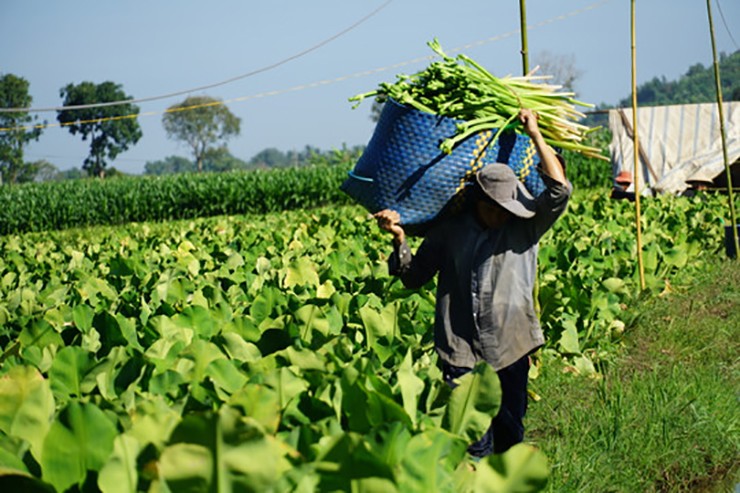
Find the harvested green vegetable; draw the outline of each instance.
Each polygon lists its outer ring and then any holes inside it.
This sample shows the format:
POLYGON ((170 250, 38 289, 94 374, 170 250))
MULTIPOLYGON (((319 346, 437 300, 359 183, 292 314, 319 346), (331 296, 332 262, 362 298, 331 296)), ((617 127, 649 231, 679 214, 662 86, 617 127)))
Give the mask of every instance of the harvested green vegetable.
POLYGON ((538 113, 540 129, 546 142, 555 147, 571 150, 593 158, 606 160, 599 149, 583 144, 583 137, 592 129, 576 121, 586 116, 574 106, 593 107, 593 105, 576 100, 573 92, 558 92, 561 86, 546 84, 540 81, 551 78, 547 76, 496 77, 469 57, 461 54, 453 58, 444 53, 436 37, 428 46, 443 59, 433 62, 424 70, 412 75, 399 74, 395 83, 382 82, 376 90, 354 96, 349 100, 355 102, 355 108, 364 99, 374 97, 379 101, 391 98, 399 103, 424 112, 463 121, 457 126, 457 133, 440 144, 440 149, 449 154, 456 144, 481 131, 490 129, 497 130, 494 142, 502 130, 513 129, 521 132, 521 127, 516 118, 521 108, 527 108, 538 113))

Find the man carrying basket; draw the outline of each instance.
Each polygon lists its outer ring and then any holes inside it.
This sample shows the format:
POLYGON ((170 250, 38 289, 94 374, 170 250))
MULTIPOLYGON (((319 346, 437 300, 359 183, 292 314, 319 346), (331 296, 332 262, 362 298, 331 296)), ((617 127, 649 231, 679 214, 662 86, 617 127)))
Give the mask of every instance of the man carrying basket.
POLYGON ((420 288, 438 274, 435 315, 435 345, 445 379, 451 385, 455 385, 454 380, 471 370, 477 362, 484 360, 496 370, 501 384, 502 400, 499 412, 484 436, 467 448, 471 455, 481 457, 494 453, 502 453, 524 439, 523 418, 526 412, 529 355, 544 344, 544 336, 535 312, 533 291, 537 272, 538 241, 564 211, 572 191, 560 159, 544 140, 539 128, 536 113, 524 108, 518 116, 525 132, 531 139, 540 157, 542 178, 547 188, 535 200, 508 165, 490 164, 476 173, 474 187, 475 201, 471 209, 442 221, 429 230, 416 253, 411 254, 398 212, 387 209, 374 214, 380 227, 393 234, 394 250, 389 259, 389 272, 400 277, 406 288, 420 288))

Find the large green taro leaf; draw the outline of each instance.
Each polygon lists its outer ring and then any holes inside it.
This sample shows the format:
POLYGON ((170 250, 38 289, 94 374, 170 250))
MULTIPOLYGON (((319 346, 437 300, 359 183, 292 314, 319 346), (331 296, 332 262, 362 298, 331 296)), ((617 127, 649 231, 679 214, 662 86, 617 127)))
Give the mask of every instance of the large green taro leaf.
POLYGON ((213 360, 206 368, 205 375, 212 382, 219 398, 223 400, 227 400, 229 396, 241 389, 247 383, 248 379, 244 372, 242 372, 236 364, 225 357, 213 360))
POLYGON ((171 443, 162 453, 158 467, 161 480, 165 482, 171 491, 248 492, 274 491, 273 487, 291 467, 286 457, 293 451, 273 436, 265 434, 235 408, 223 406, 218 414, 210 413, 188 415, 174 432, 171 443))
POLYGON ((139 400, 135 409, 131 414, 130 428, 127 430, 127 434, 133 437, 140 443, 142 447, 150 443, 161 449, 169 439, 172 432, 181 420, 181 410, 175 407, 164 397, 148 395, 146 399, 139 400))
POLYGON ((457 436, 440 429, 430 429, 412 437, 405 448, 401 468, 398 475, 399 479, 400 491, 412 493, 426 493, 454 491, 452 487, 454 479, 453 473, 455 465, 462 460, 466 452, 468 442, 457 436))
POLYGON ((40 319, 34 321, 23 328, 20 334, 19 339, 22 348, 29 348, 35 346, 41 348, 54 345, 59 346, 63 345, 63 341, 60 334, 46 320, 40 319))
POLYGON ((295 398, 304 391, 308 389, 308 383, 302 378, 296 374, 293 370, 286 367, 280 367, 264 375, 262 382, 276 392, 278 396, 280 409, 285 409, 291 400, 295 398))
POLYGON ((49 383, 35 368, 24 366, 17 366, 12 368, 0 378, 0 430, 11 437, 16 437, 27 441, 31 446, 31 450, 37 460, 41 457, 42 446, 50 426, 55 407, 53 395, 49 383))
POLYGON ((243 414, 261 425, 265 432, 273 434, 277 432, 281 417, 281 411, 279 397, 276 391, 264 385, 252 384, 248 384, 230 397, 228 404, 233 407, 241 410, 243 414))
POLYGON ((529 445, 520 443, 514 446, 503 454, 492 455, 479 462, 476 473, 475 486, 475 493, 531 493, 542 491, 545 487, 549 478, 550 470, 546 456, 540 451, 529 445))
POLYGON ((263 356, 255 344, 248 342, 237 332, 223 332, 221 335, 221 342, 224 352, 233 360, 244 363, 245 362, 254 362, 259 360, 263 356))
POLYGON ((496 416, 500 407, 501 391, 498 375, 488 363, 482 361, 475 366, 472 371, 459 378, 459 385, 453 389, 443 420, 443 427, 453 433, 464 437, 471 442, 479 439, 489 427, 492 418, 496 416))
POLYGON ((195 335, 205 339, 209 339, 217 332, 216 321, 208 310, 200 306, 188 306, 180 313, 173 316, 171 320, 175 325, 184 329, 191 329, 195 335))
POLYGON ((140 451, 140 444, 135 438, 129 435, 123 434, 116 437, 114 441, 113 453, 108 461, 101 470, 98 477, 98 485, 103 493, 137 493, 138 473, 137 457, 140 451))
POLYGON ((214 473, 213 456, 207 447, 192 443, 177 443, 167 447, 160 457, 158 465, 159 477, 168 488, 161 490, 166 491, 191 493, 217 491, 211 488, 214 473))
POLYGON ((42 479, 52 484, 57 490, 62 491, 75 484, 81 484, 85 479, 89 471, 99 471, 107 461, 113 450, 114 440, 117 434, 115 425, 98 407, 90 403, 72 402, 62 410, 52 424, 45 438, 40 462, 42 473, 42 479))
POLYGON ((398 337, 398 305, 395 303, 390 303, 378 311, 367 304, 361 307, 359 311, 365 331, 365 335, 368 349, 374 351, 383 362, 393 356, 393 350, 390 345, 394 338, 398 337))
POLYGON ((95 311, 88 304, 81 303, 74 306, 72 310, 73 320, 76 326, 81 332, 86 333, 92 328, 95 311))
POLYGON ((93 366, 94 362, 91 354, 78 346, 68 346, 60 349, 53 361, 49 373, 51 387, 58 401, 65 402, 74 397, 80 398, 84 394, 88 393, 93 389, 87 384, 83 385, 84 377, 93 366))
POLYGON ((377 489, 363 489, 363 482, 365 488, 371 487, 379 482, 392 488, 385 490, 392 493, 395 489, 394 485, 390 482, 393 478, 393 468, 366 443, 361 435, 354 433, 339 433, 321 440, 318 445, 321 449, 316 461, 321 473, 321 482, 317 491, 379 491, 377 489))
POLYGON ((413 369, 412 350, 409 348, 403 361, 398 368, 397 376, 403 403, 404 409, 411 419, 413 426, 416 426, 416 418, 418 407, 418 399, 424 389, 424 381, 416 375, 413 369))
POLYGON ((360 432, 366 432, 373 428, 397 421, 402 423, 409 428, 413 427, 411 419, 402 406, 384 393, 369 388, 364 378, 351 383, 344 378, 342 384, 343 392, 342 409, 347 418, 347 424, 350 430, 360 432))
POLYGON ((282 284, 284 288, 291 289, 297 286, 307 286, 318 287, 320 283, 318 273, 318 266, 307 257, 300 257, 292 262, 286 267, 282 284))

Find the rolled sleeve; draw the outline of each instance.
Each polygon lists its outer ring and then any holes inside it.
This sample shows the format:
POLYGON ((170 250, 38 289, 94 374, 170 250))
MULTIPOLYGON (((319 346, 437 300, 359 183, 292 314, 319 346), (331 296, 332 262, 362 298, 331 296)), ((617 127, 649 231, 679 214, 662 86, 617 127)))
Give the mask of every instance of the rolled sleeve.
POLYGON ((404 239, 400 244, 394 243, 394 248, 388 260, 388 267, 390 275, 398 276, 408 269, 412 261, 412 255, 409 247, 406 241, 404 239))
POLYGON ((536 234, 538 238, 542 236, 564 212, 573 190, 572 184, 568 181, 564 183, 554 179, 543 173, 540 174, 545 184, 546 188, 537 198, 536 212, 534 220, 536 225, 536 234))
POLYGON ((405 287, 413 289, 421 287, 432 279, 439 269, 439 264, 440 258, 437 243, 427 238, 422 243, 415 254, 411 254, 411 250, 405 240, 399 244, 394 244, 394 249, 388 260, 389 273, 399 277, 402 281, 405 287))

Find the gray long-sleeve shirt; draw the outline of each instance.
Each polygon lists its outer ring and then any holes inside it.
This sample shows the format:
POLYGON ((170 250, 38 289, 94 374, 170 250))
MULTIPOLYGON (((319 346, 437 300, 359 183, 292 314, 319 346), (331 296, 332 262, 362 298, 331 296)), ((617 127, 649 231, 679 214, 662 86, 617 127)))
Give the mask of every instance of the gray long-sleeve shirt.
POLYGON ((504 368, 543 345, 544 337, 534 307, 533 292, 537 269, 538 241, 564 211, 572 190, 571 185, 558 182, 542 174, 547 188, 537 199, 536 215, 531 219, 511 218, 500 230, 486 229, 476 220, 473 210, 443 221, 430 230, 414 256, 406 242, 396 246, 389 260, 389 273, 399 276, 406 287, 417 288, 425 284, 438 274, 436 300, 435 327, 435 344, 439 357, 452 366, 472 368, 477 361, 485 360, 496 370, 504 368))

